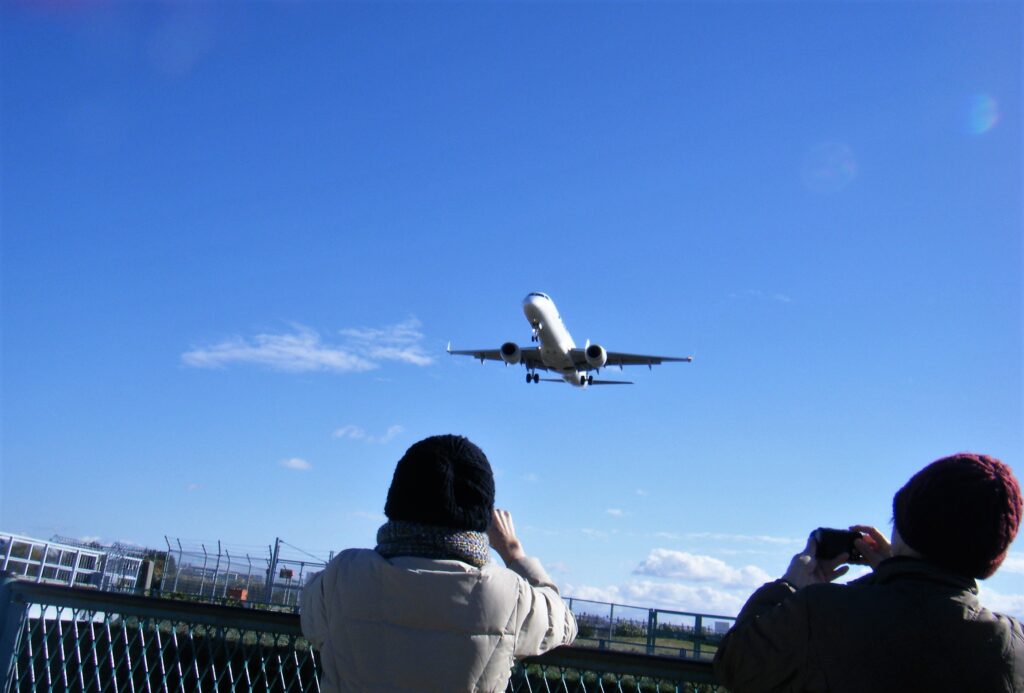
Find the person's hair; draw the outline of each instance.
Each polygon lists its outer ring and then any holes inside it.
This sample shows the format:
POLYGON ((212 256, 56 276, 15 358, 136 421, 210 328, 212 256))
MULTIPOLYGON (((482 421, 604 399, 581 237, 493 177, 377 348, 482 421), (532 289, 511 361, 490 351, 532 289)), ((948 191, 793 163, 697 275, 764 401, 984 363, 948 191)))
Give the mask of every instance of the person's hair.
POLYGON ((461 530, 486 531, 493 511, 495 493, 493 475, 489 461, 480 448, 464 437, 455 435, 440 435, 427 438, 412 445, 397 464, 387 498, 384 514, 391 520, 412 522, 461 530))
POLYGON ((993 457, 970 453, 959 453, 933 462, 915 474, 895 495, 893 501, 893 516, 896 529, 905 543, 929 561, 963 575, 982 579, 991 576, 1003 561, 1010 545, 1017 533, 1022 513, 1022 498, 1018 483, 1009 467, 993 457))

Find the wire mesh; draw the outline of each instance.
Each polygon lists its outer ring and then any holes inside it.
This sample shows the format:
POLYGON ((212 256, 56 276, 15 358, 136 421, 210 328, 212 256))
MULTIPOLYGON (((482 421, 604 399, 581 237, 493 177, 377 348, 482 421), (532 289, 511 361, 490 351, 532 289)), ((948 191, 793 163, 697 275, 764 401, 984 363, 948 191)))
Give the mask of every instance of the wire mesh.
MULTIPOLYGON (((194 603, 187 603, 9 580, 0 584, 0 667, 9 674, 4 693, 39 691, 144 691, 151 692, 236 691, 320 692, 319 655, 300 634, 297 615, 194 603)), ((583 648, 562 648, 515 665, 507 690, 511 693, 534 692, 588 693, 595 691, 645 693, 710 693, 720 690, 713 682, 710 663, 583 648)))

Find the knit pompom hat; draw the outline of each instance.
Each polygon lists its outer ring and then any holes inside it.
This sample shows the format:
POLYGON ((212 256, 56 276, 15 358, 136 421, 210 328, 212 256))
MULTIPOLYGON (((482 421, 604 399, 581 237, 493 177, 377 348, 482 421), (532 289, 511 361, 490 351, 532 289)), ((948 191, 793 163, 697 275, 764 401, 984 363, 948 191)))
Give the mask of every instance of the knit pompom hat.
POLYGON ((933 462, 914 475, 894 496, 893 511, 895 526, 905 543, 932 562, 968 577, 983 579, 992 575, 1003 561, 1010 545, 1017 533, 1022 514, 1022 498, 1018 483, 1009 467, 993 457, 970 453, 960 453, 933 462))
POLYGON ((385 506, 385 514, 391 520, 420 523, 454 529, 483 532, 487 529, 493 512, 495 491, 492 471, 488 459, 480 449, 465 437, 453 435, 441 435, 427 438, 412 445, 397 464, 385 506))

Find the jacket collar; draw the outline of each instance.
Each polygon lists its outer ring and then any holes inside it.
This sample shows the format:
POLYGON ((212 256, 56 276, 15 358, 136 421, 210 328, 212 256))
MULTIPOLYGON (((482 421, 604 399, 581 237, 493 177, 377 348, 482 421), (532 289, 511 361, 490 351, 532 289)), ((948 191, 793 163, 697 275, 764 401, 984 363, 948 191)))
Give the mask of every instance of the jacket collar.
POLYGON ((958 574, 924 560, 910 557, 898 556, 887 559, 880 563, 869 577, 871 582, 877 584, 883 584, 906 580, 926 581, 943 585, 952 588, 968 591, 974 595, 978 595, 978 587, 975 579, 958 574))

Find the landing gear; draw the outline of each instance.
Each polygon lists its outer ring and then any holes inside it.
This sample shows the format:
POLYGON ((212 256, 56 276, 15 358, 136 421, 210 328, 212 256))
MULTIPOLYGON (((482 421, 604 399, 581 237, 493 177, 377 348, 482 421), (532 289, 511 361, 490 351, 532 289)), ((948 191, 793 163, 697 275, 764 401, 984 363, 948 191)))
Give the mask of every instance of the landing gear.
POLYGON ((593 375, 580 375, 580 385, 582 386, 589 385, 593 383, 593 375))
POLYGON ((529 385, 530 382, 537 383, 540 381, 539 374, 533 373, 526 373, 526 381, 529 385))
POLYGON ((593 382, 593 375, 588 375, 587 378, 588 385, 592 384, 593 382))

